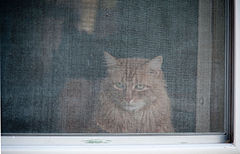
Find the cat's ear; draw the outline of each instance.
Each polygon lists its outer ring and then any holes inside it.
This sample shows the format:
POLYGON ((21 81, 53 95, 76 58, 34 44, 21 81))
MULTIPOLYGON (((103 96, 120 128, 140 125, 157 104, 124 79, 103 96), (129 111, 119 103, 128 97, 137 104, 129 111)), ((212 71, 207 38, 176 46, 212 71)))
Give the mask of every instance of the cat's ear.
POLYGON ((107 52, 104 52, 104 56, 107 66, 110 67, 108 66, 113 66, 117 64, 117 59, 111 55, 107 52))
POLYGON ((149 69, 155 71, 160 71, 161 69, 162 64, 163 60, 162 56, 158 56, 154 58, 147 63, 149 64, 147 64, 149 69))

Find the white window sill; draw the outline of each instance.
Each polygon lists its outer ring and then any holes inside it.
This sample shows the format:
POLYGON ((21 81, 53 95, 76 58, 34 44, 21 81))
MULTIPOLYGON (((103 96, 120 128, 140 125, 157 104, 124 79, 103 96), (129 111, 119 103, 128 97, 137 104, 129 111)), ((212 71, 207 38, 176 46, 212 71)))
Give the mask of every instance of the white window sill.
POLYGON ((224 139, 224 135, 207 135, 201 136, 199 135, 195 136, 190 135, 186 136, 122 136, 97 136, 99 137, 89 136, 2 136, 2 153, 5 154, 40 154, 65 153, 69 154, 82 153, 92 154, 95 153, 99 154, 104 153, 104 154, 108 153, 115 154, 121 153, 156 154, 169 154, 195 154, 193 153, 202 154, 240 154, 240 150, 233 144, 223 143, 218 139, 224 139), (209 144, 202 144, 206 142, 209 144))
POLYGON ((64 146, 66 145, 58 146, 6 146, 2 147, 2 153, 5 154, 25 154, 29 153, 34 154, 40 154, 65 153, 70 154, 81 153, 91 154, 95 153, 99 154, 103 153, 105 154, 109 153, 114 154, 127 153, 150 154, 160 154, 158 153, 165 154, 196 154, 194 153, 201 154, 239 154, 240 152, 233 144, 195 144, 167 145, 136 145, 132 144, 134 145, 95 145, 73 146, 64 146))

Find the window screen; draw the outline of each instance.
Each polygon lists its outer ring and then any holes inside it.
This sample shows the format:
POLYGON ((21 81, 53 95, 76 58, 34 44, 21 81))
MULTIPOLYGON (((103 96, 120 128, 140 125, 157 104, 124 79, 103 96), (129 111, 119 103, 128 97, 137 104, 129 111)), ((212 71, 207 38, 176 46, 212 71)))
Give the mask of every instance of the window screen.
POLYGON ((178 1, 174 0, 88 0, 50 0, 32 1, 28 0, 18 1, 13 0, 3 4, 4 8, 1 9, 1 87, 2 133, 124 133, 166 133, 225 132, 224 126, 225 108, 225 19, 225 4, 224 0, 203 1, 193 0, 178 1))

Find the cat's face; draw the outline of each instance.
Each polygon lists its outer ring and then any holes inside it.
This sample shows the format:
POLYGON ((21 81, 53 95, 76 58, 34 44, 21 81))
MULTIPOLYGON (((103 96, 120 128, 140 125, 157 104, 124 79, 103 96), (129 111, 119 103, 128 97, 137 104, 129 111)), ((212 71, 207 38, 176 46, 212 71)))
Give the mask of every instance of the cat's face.
POLYGON ((162 57, 160 56, 155 58, 151 60, 135 58, 127 58, 117 59, 109 54, 105 52, 105 59, 107 63, 108 71, 108 78, 107 76, 108 87, 105 91, 109 99, 123 109, 129 111, 137 111, 143 108, 148 105, 152 104, 157 98, 158 89, 161 83, 162 77, 161 65, 162 63, 162 57))

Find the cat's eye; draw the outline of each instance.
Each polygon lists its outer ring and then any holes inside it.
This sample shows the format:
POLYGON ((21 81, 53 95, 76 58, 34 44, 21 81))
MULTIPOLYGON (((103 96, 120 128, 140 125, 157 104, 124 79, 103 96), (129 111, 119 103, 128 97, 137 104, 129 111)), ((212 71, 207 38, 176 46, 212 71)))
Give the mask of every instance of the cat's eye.
POLYGON ((121 82, 117 82, 114 84, 114 88, 121 90, 125 88, 125 85, 121 82))
POLYGON ((138 84, 133 88, 138 91, 142 91, 148 89, 146 88, 148 87, 143 84, 138 84))

